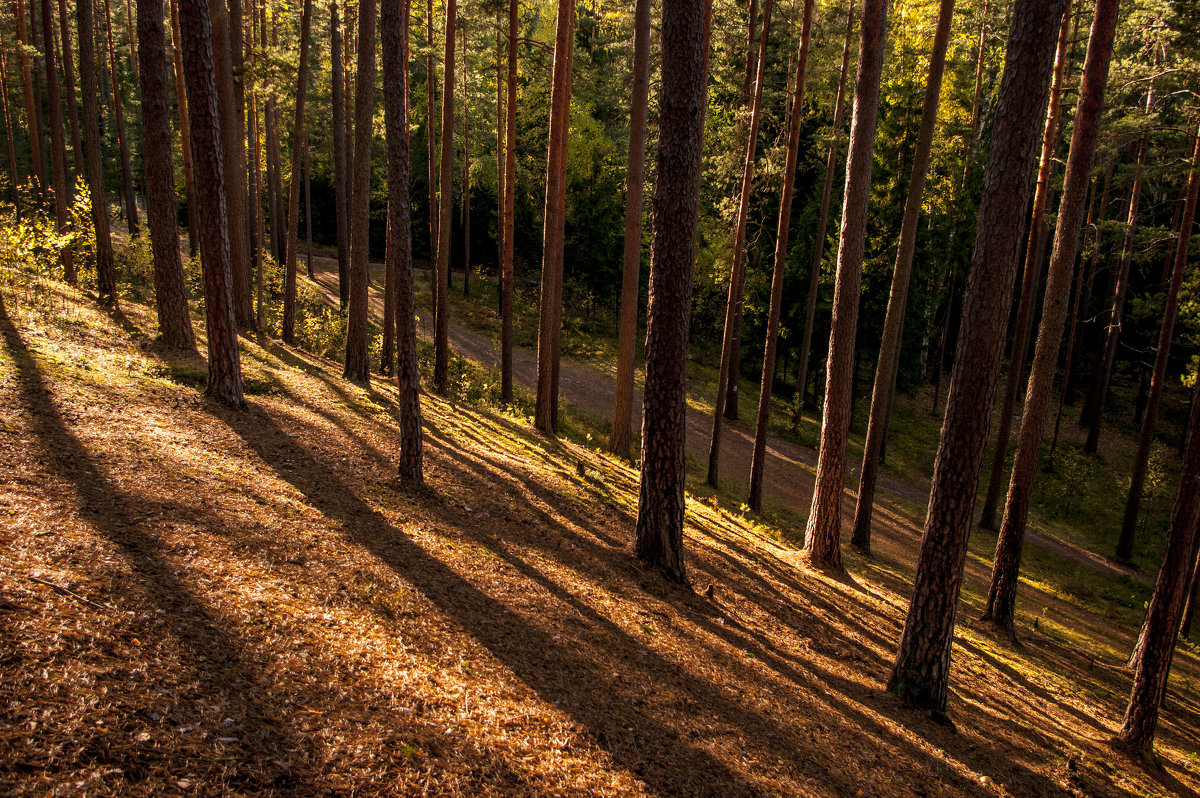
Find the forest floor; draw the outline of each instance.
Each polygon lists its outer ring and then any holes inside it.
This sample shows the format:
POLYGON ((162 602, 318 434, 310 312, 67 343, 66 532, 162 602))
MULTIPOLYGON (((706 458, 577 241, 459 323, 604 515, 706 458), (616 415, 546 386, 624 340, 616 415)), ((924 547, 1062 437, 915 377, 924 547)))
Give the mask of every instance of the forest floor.
POLYGON ((408 488, 395 478, 395 390, 385 379, 363 388, 340 379, 341 365, 261 337, 242 339, 249 407, 239 412, 211 403, 197 389, 203 358, 155 344, 153 310, 129 301, 111 315, 60 283, 27 286, 0 285, 0 655, 0 792, 19 795, 270 794, 351 795, 1197 795, 1200 785, 1200 663, 1191 644, 1180 647, 1159 727, 1160 767, 1146 767, 1110 747, 1130 690, 1125 662, 1141 612, 1107 598, 1131 590, 1128 578, 1089 570, 1090 595, 1062 582, 1058 555, 1030 550, 1020 597, 1022 646, 1014 647, 978 622, 995 538, 974 534, 958 618, 948 727, 903 707, 883 690, 908 601, 922 515, 919 503, 894 493, 880 494, 874 559, 847 552, 848 578, 807 569, 789 535, 708 497, 688 496, 686 546, 693 593, 642 569, 628 551, 637 500, 637 470, 591 446, 542 437, 518 416, 423 395, 426 488, 408 488))

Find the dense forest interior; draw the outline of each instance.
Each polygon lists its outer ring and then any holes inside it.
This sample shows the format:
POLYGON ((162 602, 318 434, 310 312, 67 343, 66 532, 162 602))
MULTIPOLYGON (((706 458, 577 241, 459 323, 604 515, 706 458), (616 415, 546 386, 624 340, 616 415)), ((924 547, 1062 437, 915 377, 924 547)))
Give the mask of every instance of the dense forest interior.
POLYGON ((1200 8, 1184 0, 148 0, 11 0, 0 5, 0 540, 0 792, 16 795, 1200 795, 1200 270, 1190 243, 1200 202, 1200 8))

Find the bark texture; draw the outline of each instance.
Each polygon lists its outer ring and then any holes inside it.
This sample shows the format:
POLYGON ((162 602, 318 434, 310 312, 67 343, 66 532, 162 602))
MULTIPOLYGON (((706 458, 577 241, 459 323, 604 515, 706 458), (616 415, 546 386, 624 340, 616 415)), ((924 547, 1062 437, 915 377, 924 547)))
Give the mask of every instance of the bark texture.
POLYGON ((119 151, 125 212, 129 235, 134 238, 139 235, 139 216, 133 184, 132 167, 124 119, 123 100, 118 78, 110 3, 105 0, 106 33, 108 49, 108 63, 111 82, 113 111, 119 151))
POLYGON ((987 438, 991 399, 994 395, 1019 248, 1024 232, 1032 186, 1032 172, 1041 119, 1027 110, 1046 107, 1056 38, 1067 0, 1017 0, 1014 8, 991 145, 986 168, 973 257, 966 290, 954 368, 936 460, 913 595, 888 687, 906 703, 931 710, 938 717, 944 717, 955 619, 981 463, 987 438))
POLYGON ((76 7, 80 54, 80 79, 83 111, 82 120, 85 145, 92 219, 96 241, 97 285, 98 298, 101 304, 110 307, 116 307, 116 285, 114 259, 107 213, 107 200, 104 189, 98 105, 99 92, 96 73, 97 55, 93 35, 95 28, 93 0, 78 0, 76 7))
POLYGON ((352 163, 351 206, 350 290, 344 376, 348 379, 365 384, 369 382, 368 336, 369 234, 370 162, 374 109, 376 0, 360 0, 359 7, 356 92, 354 118, 354 151, 356 155, 352 163))
MULTIPOLYGON (((63 235, 68 231, 72 194, 67 190, 68 180, 66 161, 66 144, 56 63, 53 30, 52 0, 41 0, 43 29, 47 34, 43 36, 44 50, 43 63, 46 75, 49 122, 51 136, 53 187, 55 198, 55 219, 58 232, 63 235)), ((60 249, 59 259, 64 271, 65 280, 72 285, 78 281, 71 246, 60 249)))
POLYGON ((434 336, 435 352, 434 389, 440 395, 448 395, 449 342, 448 337, 448 292, 450 261, 450 234, 452 229, 454 97, 456 0, 447 0, 444 30, 444 51, 441 141, 439 210, 438 215, 436 272, 434 276, 435 291, 434 336))
POLYGON ((502 325, 501 346, 501 388, 502 402, 507 405, 513 402, 512 376, 513 364, 512 290, 513 283, 515 171, 516 103, 518 52, 517 46, 518 24, 518 0, 509 0, 506 93, 505 144, 503 227, 504 249, 500 276, 502 325))
POLYGON ((339 300, 344 309, 349 302, 349 218, 347 184, 347 162, 344 99, 343 95, 345 82, 342 60, 342 35, 337 3, 330 3, 332 108, 333 118, 332 126, 336 224, 339 300))
POLYGON ((291 176, 289 190, 287 234, 285 256, 284 307, 282 326, 282 339, 289 344, 295 344, 294 336, 298 259, 298 235, 300 216, 300 193, 303 158, 306 151, 306 118, 305 114, 309 64, 309 46, 312 10, 312 0, 304 0, 301 15, 299 63, 294 113, 291 176))

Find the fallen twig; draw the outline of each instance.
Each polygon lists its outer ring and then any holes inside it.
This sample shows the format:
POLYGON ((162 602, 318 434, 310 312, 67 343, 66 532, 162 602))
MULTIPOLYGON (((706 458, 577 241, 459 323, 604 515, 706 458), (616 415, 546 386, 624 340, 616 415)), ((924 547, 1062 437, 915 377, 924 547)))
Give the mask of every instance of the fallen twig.
POLYGON ((92 608, 100 610, 108 609, 105 606, 91 600, 65 587, 31 575, 29 579, 33 582, 48 587, 60 594, 92 608))

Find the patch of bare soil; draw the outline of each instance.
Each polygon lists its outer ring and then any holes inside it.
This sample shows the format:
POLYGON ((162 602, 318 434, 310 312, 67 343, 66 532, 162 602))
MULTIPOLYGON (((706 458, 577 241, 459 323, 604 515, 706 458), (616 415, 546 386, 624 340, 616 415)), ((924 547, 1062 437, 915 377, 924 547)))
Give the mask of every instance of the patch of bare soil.
POLYGON ((1120 661, 1135 631, 1030 589, 1021 600, 1045 607, 1023 650, 1013 650, 973 624, 986 563, 971 559, 955 656, 952 730, 899 705, 882 690, 907 603, 917 533, 894 506, 881 506, 877 561, 849 560, 854 579, 841 581, 804 569, 793 550, 747 519, 689 500, 686 544, 693 583, 715 589, 711 601, 642 570, 629 554, 637 472, 601 453, 541 437, 509 417, 424 397, 427 488, 413 489, 396 482, 395 391, 386 383, 364 388, 339 379, 340 366, 269 341, 245 342, 246 369, 271 390, 252 397, 246 412, 226 410, 167 377, 200 359, 150 344, 151 311, 135 305, 110 318, 65 290, 53 313, 3 300, 0 315, 0 792, 17 795, 285 794, 290 795, 1111 795, 1196 794, 1200 772, 1200 663, 1181 651, 1163 715, 1160 744, 1165 771, 1147 771, 1108 748, 1130 686, 1120 661))

